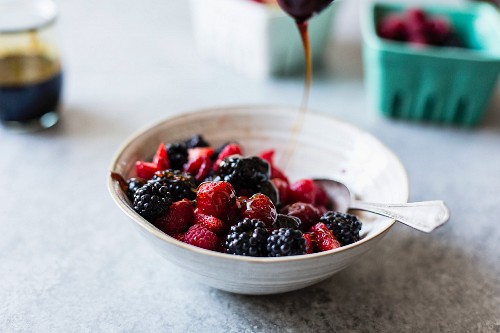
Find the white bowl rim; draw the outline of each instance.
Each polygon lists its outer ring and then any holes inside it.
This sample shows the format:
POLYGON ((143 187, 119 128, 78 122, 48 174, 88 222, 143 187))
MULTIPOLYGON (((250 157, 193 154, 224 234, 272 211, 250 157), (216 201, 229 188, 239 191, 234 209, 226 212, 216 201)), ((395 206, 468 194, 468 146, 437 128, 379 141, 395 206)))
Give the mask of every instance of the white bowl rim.
MULTIPOLYGON (((278 262, 286 262, 306 260, 343 252, 360 245, 371 241, 386 233, 397 222, 394 220, 385 228, 377 232, 354 243, 331 250, 317 253, 301 255, 281 257, 252 257, 227 254, 198 247, 182 242, 168 235, 157 228, 133 210, 133 208, 121 199, 115 191, 115 182, 108 173, 107 178, 108 190, 113 199, 122 211, 141 227, 156 237, 170 244, 199 254, 211 256, 218 259, 257 263, 264 264, 270 264, 278 262)), ((196 114, 204 115, 215 114, 230 110, 258 109, 289 110, 297 110, 297 108, 288 106, 276 105, 254 104, 256 105, 236 105, 220 107, 215 107, 200 109, 175 115, 142 127, 126 139, 124 143, 119 147, 112 160, 110 167, 110 172, 114 170, 124 150, 130 146, 136 139, 157 127, 161 126, 166 122, 192 116, 196 114)), ((404 166, 399 157, 376 137, 369 133, 347 122, 338 119, 329 115, 308 109, 306 117, 313 116, 335 121, 341 125, 348 127, 352 130, 367 136, 372 140, 376 142, 386 149, 388 153, 393 155, 395 161, 399 166, 403 172, 406 180, 405 184, 404 193, 406 203, 409 197, 409 182, 408 175, 404 166)))

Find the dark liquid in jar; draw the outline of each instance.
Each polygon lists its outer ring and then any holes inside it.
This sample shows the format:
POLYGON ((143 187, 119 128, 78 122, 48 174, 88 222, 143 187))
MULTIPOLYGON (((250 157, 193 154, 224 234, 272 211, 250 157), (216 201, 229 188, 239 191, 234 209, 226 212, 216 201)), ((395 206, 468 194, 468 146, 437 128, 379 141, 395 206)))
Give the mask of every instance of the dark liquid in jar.
POLYGON ((0 120, 8 122, 28 122, 31 120, 37 119, 50 112, 57 111, 61 92, 62 82, 62 75, 59 63, 42 55, 11 55, 0 58, 0 120))

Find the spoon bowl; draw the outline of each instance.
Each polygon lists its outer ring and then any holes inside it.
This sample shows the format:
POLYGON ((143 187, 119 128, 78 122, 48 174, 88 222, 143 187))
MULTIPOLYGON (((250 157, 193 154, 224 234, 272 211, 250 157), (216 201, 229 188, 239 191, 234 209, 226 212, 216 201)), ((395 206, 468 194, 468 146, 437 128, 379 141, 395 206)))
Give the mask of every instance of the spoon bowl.
POLYGON ((314 179, 315 184, 324 190, 331 201, 334 210, 339 212, 346 213, 351 209, 366 211, 390 218, 423 232, 430 232, 447 222, 450 216, 449 210, 442 200, 408 203, 400 203, 388 204, 363 202, 356 199, 349 189, 343 183, 330 179, 321 178, 323 179, 314 179))

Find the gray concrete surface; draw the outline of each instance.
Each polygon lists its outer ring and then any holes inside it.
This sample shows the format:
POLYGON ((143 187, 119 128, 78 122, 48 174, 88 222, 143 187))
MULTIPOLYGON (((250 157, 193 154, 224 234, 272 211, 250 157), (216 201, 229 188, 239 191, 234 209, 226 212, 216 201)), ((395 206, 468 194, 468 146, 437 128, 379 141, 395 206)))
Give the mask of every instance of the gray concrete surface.
POLYGON ((56 129, 36 134, 21 134, 0 130, 0 332, 416 332, 500 332, 500 224, 497 217, 500 204, 500 89, 497 89, 484 123, 472 130, 396 122, 382 119, 368 105, 363 88, 357 34, 349 28, 356 23, 355 4, 344 1, 326 67, 316 77, 311 96, 312 108, 350 122, 376 135, 399 155, 410 173, 411 200, 444 199, 451 209, 452 219, 446 226, 429 235, 397 225, 379 246, 354 265, 321 284, 299 291, 276 296, 256 297, 227 294, 196 283, 160 258, 138 235, 112 201, 106 189, 107 168, 113 154, 124 139, 140 127, 173 114, 202 107, 252 103, 299 104, 303 85, 300 78, 262 82, 252 81, 198 58, 194 48, 185 1, 75 1, 60 1, 62 10, 61 33, 67 77, 63 120, 56 129))

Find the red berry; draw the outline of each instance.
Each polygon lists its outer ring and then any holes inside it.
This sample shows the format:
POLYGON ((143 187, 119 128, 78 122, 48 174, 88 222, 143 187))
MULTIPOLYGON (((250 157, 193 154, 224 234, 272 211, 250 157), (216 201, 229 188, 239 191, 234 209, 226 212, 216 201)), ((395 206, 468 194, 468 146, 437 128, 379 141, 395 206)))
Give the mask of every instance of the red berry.
POLYGON ((246 201, 246 208, 243 214, 243 218, 257 219, 263 222, 269 229, 272 225, 275 221, 277 217, 277 212, 275 207, 273 203, 270 198, 263 194, 257 193, 252 196, 251 198, 246 201))
POLYGON ((219 154, 217 158, 216 162, 213 167, 214 171, 218 171, 219 165, 225 158, 230 156, 233 155, 242 155, 242 151, 241 147, 237 144, 236 143, 232 143, 227 145, 226 145, 219 154))
POLYGON ((272 149, 268 150, 267 150, 260 153, 259 156, 260 157, 268 162, 270 166, 271 171, 271 175, 270 178, 272 179, 274 178, 281 179, 289 183, 288 179, 282 170, 277 167, 274 163, 274 155, 275 151, 272 149))
POLYGON ((196 200, 196 206, 201 214, 214 216, 227 222, 236 208, 236 195, 233 187, 229 182, 221 181, 219 182, 206 182, 201 184, 198 188, 196 200))
POLYGON ((170 164, 168 158, 165 145, 162 142, 159 146, 153 159, 153 164, 157 165, 156 166, 157 171, 165 170, 170 168, 170 164))
POLYGON ((324 223, 320 222, 311 227, 310 232, 312 232, 312 236, 315 250, 317 252, 321 252, 330 250, 335 249, 341 247, 341 245, 334 236, 332 232, 328 229, 324 223))
POLYGON ((183 199, 183 200, 172 203, 167 213, 155 219, 153 223, 157 228, 170 235, 177 234, 186 231, 192 223, 194 216, 194 210, 193 203, 187 199, 183 199))
POLYGON ((182 242, 185 242, 185 236, 186 232, 181 232, 183 233, 179 233, 170 235, 172 237, 182 242))
POLYGON ((199 147, 195 148, 192 148, 188 149, 188 160, 194 160, 201 156, 202 157, 207 157, 211 158, 214 153, 214 149, 210 147, 199 147))
POLYGON ((330 202, 330 201, 325 190, 321 187, 320 186, 316 186, 316 193, 314 203, 317 206, 324 206, 329 204, 330 202))
POLYGON ((218 249, 219 245, 219 240, 216 234, 210 231, 199 224, 195 224, 189 228, 185 235, 184 240, 185 243, 192 245, 209 250, 213 250, 214 251, 218 249))
POLYGON ((148 180, 152 178, 153 178, 154 174, 157 170, 157 165, 151 162, 137 161, 136 164, 136 172, 138 177, 148 180))
POLYGON ((408 28, 403 18, 398 15, 394 15, 390 15, 382 19, 379 25, 378 30, 379 35, 383 38, 390 39, 398 41, 406 41, 408 33, 408 28))
POLYGON ((279 195, 279 200, 281 204, 287 203, 289 198, 289 185, 285 180, 278 178, 272 178, 271 181, 278 191, 279 195))
POLYGON ((427 19, 425 12, 422 9, 418 8, 411 8, 406 10, 405 15, 406 18, 410 24, 415 25, 422 25, 427 19))
POLYGON ((304 254, 312 254, 313 252, 313 244, 311 235, 308 233, 304 233, 303 236, 306 242, 306 253, 304 254))
POLYGON ((300 230, 306 231, 318 221, 321 215, 319 210, 311 204, 302 202, 297 202, 287 207, 286 211, 287 215, 294 216, 301 220, 300 230))
POLYGON ((316 199, 317 187, 311 179, 303 179, 295 182, 290 185, 290 202, 301 202, 314 204, 316 199))
POLYGON ((218 218, 212 216, 199 213, 198 210, 195 213, 194 220, 194 224, 198 224, 211 231, 217 234, 221 233, 225 229, 224 222, 218 218))

